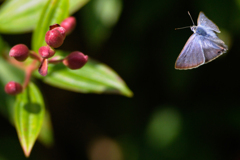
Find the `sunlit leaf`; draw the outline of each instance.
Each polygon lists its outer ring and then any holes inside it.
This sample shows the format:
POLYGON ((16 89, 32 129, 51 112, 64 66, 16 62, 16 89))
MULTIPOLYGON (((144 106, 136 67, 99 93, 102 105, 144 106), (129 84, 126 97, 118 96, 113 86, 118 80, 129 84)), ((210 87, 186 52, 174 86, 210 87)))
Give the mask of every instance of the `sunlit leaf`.
POLYGON ((133 95, 132 91, 129 89, 125 83, 118 74, 109 67, 102 63, 89 59, 88 61, 83 68, 76 70, 72 70, 68 68, 62 64, 53 65, 49 65, 48 71, 48 75, 44 77, 39 75, 39 73, 35 73, 35 75, 39 78, 40 78, 45 82, 53 86, 77 92, 86 93, 112 93, 119 94, 130 97, 133 95))
POLYGON ((44 102, 41 94, 38 88, 32 83, 30 83, 26 89, 20 94, 17 97, 14 108, 15 120, 16 129, 18 134, 19 140, 23 149, 25 155, 27 158, 30 154, 33 146, 38 136, 41 129, 44 117, 45 109, 44 102))
POLYGON ((45 41, 45 35, 48 30, 49 30, 49 26, 54 24, 58 23, 58 24, 69 15, 69 4, 68 0, 49 0, 46 4, 42 11, 40 18, 36 27, 36 28, 33 33, 32 44, 32 48, 34 51, 38 51, 38 49, 42 46, 46 44, 45 41))
MULTIPOLYGON (((3 4, 0 9, 0 32, 5 33, 13 34, 27 32, 32 31, 35 27, 38 21, 45 4, 49 1, 47 0, 8 0, 3 3, 3 4)), ((72 14, 78 10, 86 4, 89 0, 70 0, 70 6, 69 10, 70 14, 72 14)))
POLYGON ((0 32, 5 33, 19 33, 28 31, 32 30, 34 26, 39 18, 42 9, 47 0, 8 0, 1 6, 0 11, 0 32))

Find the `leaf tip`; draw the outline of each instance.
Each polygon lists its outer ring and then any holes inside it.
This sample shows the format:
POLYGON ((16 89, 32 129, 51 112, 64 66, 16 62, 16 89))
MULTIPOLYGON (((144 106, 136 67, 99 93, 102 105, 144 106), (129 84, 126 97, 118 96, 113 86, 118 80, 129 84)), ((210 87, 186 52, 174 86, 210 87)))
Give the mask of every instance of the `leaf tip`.
POLYGON ((130 89, 128 92, 123 95, 128 96, 126 97, 131 98, 135 95, 134 94, 130 89))
POLYGON ((29 157, 32 150, 32 148, 33 146, 28 147, 30 146, 23 146, 23 149, 25 157, 29 158, 27 157, 29 157))
POLYGON ((126 86, 127 87, 123 87, 125 88, 121 90, 121 94, 129 98, 133 97, 134 95, 134 93, 126 86))

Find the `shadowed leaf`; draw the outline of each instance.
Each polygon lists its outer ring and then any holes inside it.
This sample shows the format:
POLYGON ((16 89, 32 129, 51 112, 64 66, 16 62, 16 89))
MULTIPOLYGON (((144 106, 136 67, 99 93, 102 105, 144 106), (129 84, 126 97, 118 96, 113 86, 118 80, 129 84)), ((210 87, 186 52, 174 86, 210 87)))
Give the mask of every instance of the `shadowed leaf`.
POLYGON ((37 87, 32 83, 30 83, 26 89, 20 94, 17 97, 14 108, 15 120, 16 129, 18 134, 19 139, 25 155, 27 158, 30 154, 33 146, 38 136, 41 129, 44 117, 45 109, 43 99, 41 94, 37 87))

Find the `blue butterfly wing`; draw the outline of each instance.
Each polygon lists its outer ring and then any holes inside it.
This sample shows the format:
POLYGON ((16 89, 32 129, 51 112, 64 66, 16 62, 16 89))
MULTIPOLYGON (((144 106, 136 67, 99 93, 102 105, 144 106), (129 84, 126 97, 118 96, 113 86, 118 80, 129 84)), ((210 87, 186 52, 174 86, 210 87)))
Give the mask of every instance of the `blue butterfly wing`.
POLYGON ((176 69, 190 69, 195 68, 205 63, 205 61, 204 54, 202 49, 201 42, 203 38, 203 37, 196 34, 192 34, 194 35, 191 35, 181 52, 176 61, 175 66, 176 69))
POLYGON ((210 19, 207 18, 203 12, 200 12, 199 14, 197 24, 198 22, 198 26, 201 26, 207 29, 213 30, 214 31, 220 33, 220 31, 217 25, 213 23, 210 19))
POLYGON ((201 41, 202 45, 202 48, 204 53, 205 59, 205 63, 209 62, 215 59, 227 51, 228 48, 222 40, 214 38, 214 39, 209 38, 205 38, 201 41))
POLYGON ((209 62, 215 59, 227 51, 228 48, 222 40, 218 38, 218 37, 215 32, 220 32, 220 31, 217 25, 216 25, 210 20, 205 16, 203 12, 201 12, 199 13, 198 22, 198 26, 200 26, 205 29, 206 33, 207 31, 207 36, 204 36, 204 37, 201 42, 202 44, 202 48, 204 53, 205 59, 205 63, 209 62))

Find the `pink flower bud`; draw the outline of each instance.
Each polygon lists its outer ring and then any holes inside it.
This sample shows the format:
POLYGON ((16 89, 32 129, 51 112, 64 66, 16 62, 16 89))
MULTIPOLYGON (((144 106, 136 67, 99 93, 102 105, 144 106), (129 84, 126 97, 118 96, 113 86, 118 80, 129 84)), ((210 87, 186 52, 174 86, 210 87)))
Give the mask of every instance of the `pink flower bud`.
POLYGON ((65 39, 66 35, 66 31, 65 28, 62 27, 58 24, 54 24, 50 26, 49 25, 49 30, 52 30, 56 28, 64 37, 65 39))
POLYGON ((23 61, 27 59, 29 52, 29 50, 27 46, 23 44, 20 44, 13 46, 10 51, 9 54, 10 57, 14 57, 15 59, 19 61, 23 61))
POLYGON ((58 48, 59 47, 63 44, 66 34, 66 30, 62 27, 56 27, 52 29, 47 32, 45 36, 45 40, 48 45, 54 48, 58 48))
POLYGON ((5 92, 10 95, 16 95, 22 92, 22 88, 21 84, 18 83, 13 81, 8 82, 5 86, 5 92))
POLYGON ((66 36, 66 32, 65 28, 61 27, 59 27, 55 28, 59 31, 64 38, 64 40, 66 36))
POLYGON ((61 27, 60 26, 59 24, 54 24, 50 26, 49 25, 49 30, 51 30, 57 27, 61 27))
POLYGON ((84 66, 88 60, 88 56, 83 54, 84 53, 77 51, 75 51, 71 53, 66 57, 65 58, 63 61, 63 64, 69 68, 72 69, 78 69, 84 66))
POLYGON ((72 17, 69 17, 62 21, 60 25, 64 28, 65 28, 66 32, 66 34, 70 34, 74 29, 76 25, 76 21, 75 17, 71 16, 72 17))
POLYGON ((52 58, 50 57, 54 56, 55 52, 55 50, 49 46, 43 46, 39 48, 39 53, 42 58, 52 58))
POLYGON ((46 59, 44 58, 41 62, 40 66, 39 67, 38 71, 42 76, 46 76, 48 71, 48 59, 46 59))

